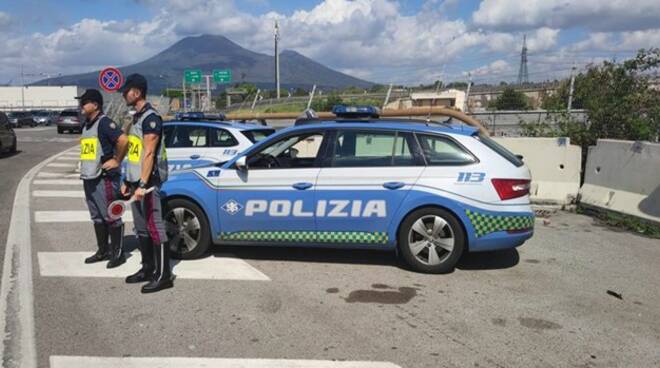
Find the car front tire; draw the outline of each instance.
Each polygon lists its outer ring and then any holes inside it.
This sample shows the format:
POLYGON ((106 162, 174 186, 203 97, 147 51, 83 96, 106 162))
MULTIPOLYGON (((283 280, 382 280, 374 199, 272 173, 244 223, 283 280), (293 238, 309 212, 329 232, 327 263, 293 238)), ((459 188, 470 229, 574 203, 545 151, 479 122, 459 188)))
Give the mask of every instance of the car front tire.
POLYGON ((180 259, 195 259, 201 257, 206 254, 211 244, 210 235, 210 229, 207 218, 201 208, 191 201, 184 199, 177 198, 167 201, 165 216, 164 215, 166 229, 173 258, 180 259))
POLYGON ((58 127, 57 128, 57 133, 59 134, 63 134, 64 130, 62 128, 58 127))
POLYGON ((13 144, 10 148, 10 153, 16 153, 17 151, 17 140, 14 136, 13 143, 13 144))
POLYGON ((412 269, 419 272, 435 274, 448 273, 453 271, 466 247, 465 232, 458 219, 450 212, 440 208, 429 207, 419 209, 408 215, 402 223, 398 236, 398 245, 401 256, 412 269))

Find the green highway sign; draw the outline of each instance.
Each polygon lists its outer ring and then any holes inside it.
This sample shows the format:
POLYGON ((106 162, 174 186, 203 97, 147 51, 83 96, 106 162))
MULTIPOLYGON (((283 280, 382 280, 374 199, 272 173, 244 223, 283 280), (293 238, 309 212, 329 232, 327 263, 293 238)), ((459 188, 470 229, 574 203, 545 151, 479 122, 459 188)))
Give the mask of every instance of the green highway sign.
POLYGON ((231 83, 232 75, 232 73, 230 69, 215 69, 217 70, 213 70, 213 76, 214 82, 219 83, 231 83))
POLYGON ((202 77, 202 73, 200 69, 185 69, 184 72, 184 78, 187 83, 194 84, 201 83, 202 77))

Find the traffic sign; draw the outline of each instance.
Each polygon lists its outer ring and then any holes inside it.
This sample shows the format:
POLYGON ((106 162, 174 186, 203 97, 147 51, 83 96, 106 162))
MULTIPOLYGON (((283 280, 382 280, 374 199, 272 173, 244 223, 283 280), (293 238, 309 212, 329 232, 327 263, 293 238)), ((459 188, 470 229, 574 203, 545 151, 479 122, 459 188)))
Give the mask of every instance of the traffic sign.
POLYGON ((215 82, 218 83, 231 83, 232 75, 232 73, 230 69, 216 69, 218 70, 213 70, 213 77, 215 82))
POLYGON ((202 77, 202 73, 200 69, 185 69, 184 72, 184 78, 187 83, 194 84, 201 83, 202 77))
POLYGON ((123 76, 119 69, 112 67, 107 67, 99 73, 98 81, 101 88, 107 92, 114 92, 118 90, 122 86, 123 82, 123 76))

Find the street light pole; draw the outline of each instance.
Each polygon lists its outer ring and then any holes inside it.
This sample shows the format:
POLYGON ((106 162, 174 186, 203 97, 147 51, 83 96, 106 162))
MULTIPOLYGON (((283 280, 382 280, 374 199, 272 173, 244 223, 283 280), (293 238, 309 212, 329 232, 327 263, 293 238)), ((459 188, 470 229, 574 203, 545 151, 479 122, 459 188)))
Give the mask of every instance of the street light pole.
POLYGON ((279 34, 279 26, 277 21, 275 21, 274 45, 275 51, 275 64, 276 94, 276 98, 280 100, 280 61, 278 48, 279 34))

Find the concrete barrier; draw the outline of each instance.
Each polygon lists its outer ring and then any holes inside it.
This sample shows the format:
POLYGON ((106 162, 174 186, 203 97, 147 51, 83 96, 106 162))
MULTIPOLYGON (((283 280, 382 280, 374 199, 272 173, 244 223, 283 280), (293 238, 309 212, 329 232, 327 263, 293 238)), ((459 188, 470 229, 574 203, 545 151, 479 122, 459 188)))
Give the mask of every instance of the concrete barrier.
POLYGON ((660 144, 655 143, 612 140, 598 140, 597 145, 589 148, 584 183, 580 191, 580 202, 591 206, 623 213, 660 223, 660 144))
POLYGON ((514 153, 522 155, 524 161, 531 171, 532 179, 530 194, 532 203, 541 204, 567 205, 575 202, 580 188, 581 158, 581 147, 570 144, 570 138, 538 138, 524 137, 518 138, 492 137, 498 142, 514 153))

